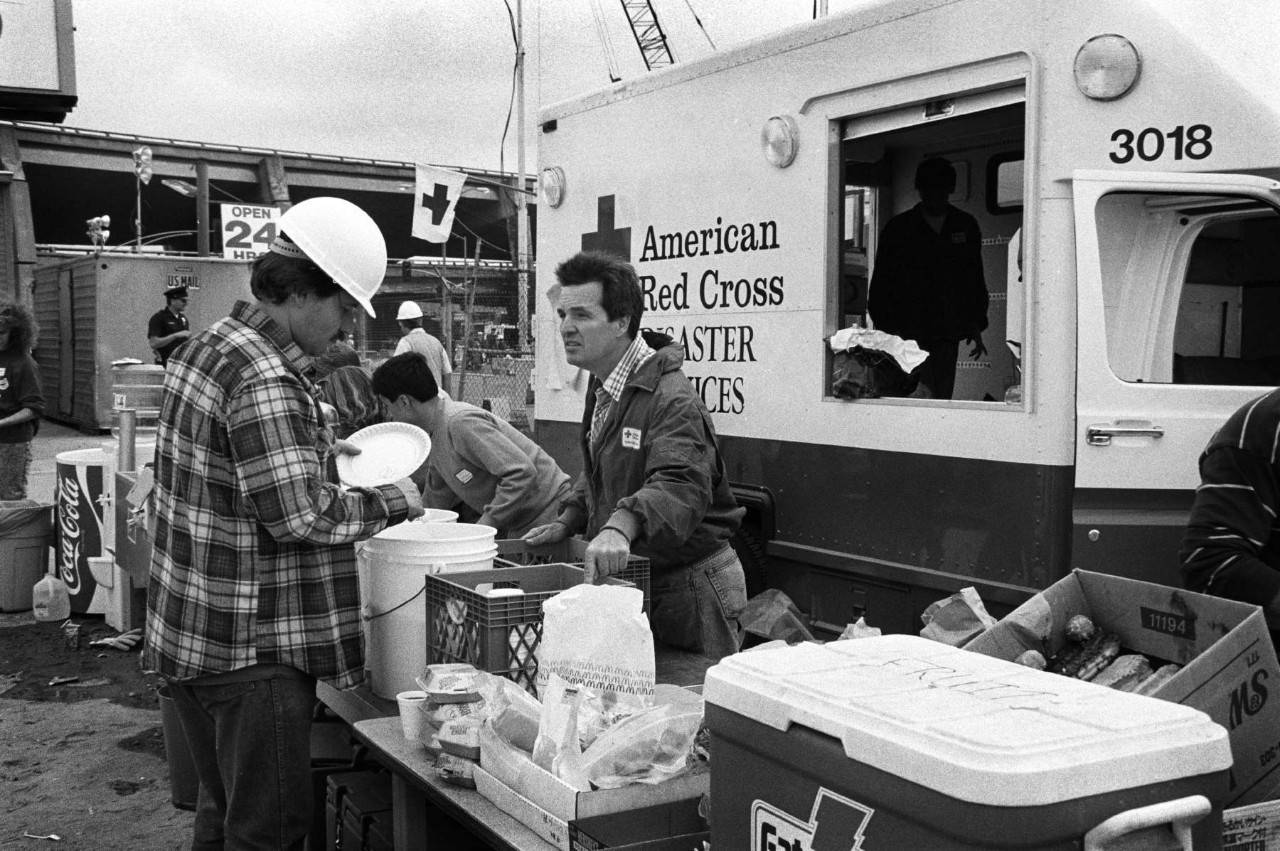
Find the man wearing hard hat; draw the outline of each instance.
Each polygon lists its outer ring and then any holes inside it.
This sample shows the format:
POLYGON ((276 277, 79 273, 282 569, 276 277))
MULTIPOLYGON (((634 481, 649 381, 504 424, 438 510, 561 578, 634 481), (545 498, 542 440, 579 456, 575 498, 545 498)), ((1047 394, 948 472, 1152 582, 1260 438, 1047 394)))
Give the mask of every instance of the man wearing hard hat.
POLYGON ((188 339, 169 359, 157 432, 153 494, 156 525, 148 591, 144 665, 166 679, 200 780, 200 799, 194 822, 194 848, 300 848, 311 824, 310 723, 318 678, 341 690, 362 679, 363 660, 355 544, 398 522, 422 515, 421 499, 411 480, 345 490, 326 473, 335 446, 307 371, 312 359, 353 326, 359 309, 374 314, 370 301, 386 274, 386 250, 382 234, 369 216, 346 200, 322 197, 301 201, 280 216, 276 241, 253 263, 249 286, 256 300, 236 302, 230 316, 188 339))
POLYGON ((441 341, 421 328, 423 313, 419 305, 413 301, 403 301, 396 316, 403 335, 392 354, 398 355, 411 351, 418 352, 426 359, 440 388, 446 388, 446 378, 452 371, 449 357, 441 341))

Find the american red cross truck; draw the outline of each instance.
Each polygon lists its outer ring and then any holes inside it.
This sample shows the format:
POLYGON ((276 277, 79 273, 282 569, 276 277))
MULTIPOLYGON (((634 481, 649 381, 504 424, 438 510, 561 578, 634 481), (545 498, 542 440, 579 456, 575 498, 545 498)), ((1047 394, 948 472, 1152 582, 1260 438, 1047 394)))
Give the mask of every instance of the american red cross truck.
POLYGON ((686 371, 712 412, 729 470, 763 558, 748 558, 753 587, 780 587, 822 628, 838 630, 861 614, 888 632, 914 632, 926 604, 971 584, 997 615, 1078 567, 1177 585, 1178 544, 1198 478, 1197 457, 1212 433, 1236 407, 1280 382, 1280 69, 1271 35, 1280 31, 1280 3, 1188 0, 890 0, 872 3, 542 109, 540 120, 536 420, 537 438, 573 470, 586 380, 564 362, 546 293, 558 262, 585 247, 613 251, 633 263, 646 289, 645 327, 667 332, 686 346, 686 371), (851 327, 875 328, 866 306, 879 236, 888 218, 915 205, 914 167, 933 155, 949 159, 958 173, 951 203, 976 217, 988 298, 987 354, 974 361, 961 343, 953 398, 841 398, 833 390, 832 334, 851 327))

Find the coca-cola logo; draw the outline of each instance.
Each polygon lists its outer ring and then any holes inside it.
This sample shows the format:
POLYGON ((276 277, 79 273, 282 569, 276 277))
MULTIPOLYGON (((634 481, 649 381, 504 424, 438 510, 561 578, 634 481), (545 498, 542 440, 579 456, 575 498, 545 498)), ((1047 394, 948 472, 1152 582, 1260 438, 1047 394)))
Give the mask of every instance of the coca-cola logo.
POLYGON ((71 594, 78 593, 80 586, 79 561, 81 540, 80 533, 80 502, 81 490, 78 482, 74 476, 62 476, 59 481, 58 506, 58 518, 60 533, 60 555, 59 574, 71 594))

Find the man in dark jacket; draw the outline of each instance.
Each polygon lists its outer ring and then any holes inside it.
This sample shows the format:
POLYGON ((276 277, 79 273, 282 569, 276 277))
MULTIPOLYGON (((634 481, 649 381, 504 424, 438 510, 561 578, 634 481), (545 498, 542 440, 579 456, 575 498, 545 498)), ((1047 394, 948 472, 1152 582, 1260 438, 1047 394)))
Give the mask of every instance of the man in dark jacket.
POLYGON ((930 355, 915 371, 931 398, 948 399, 952 398, 960 340, 971 343, 970 357, 976 360, 987 352, 981 335, 987 326, 988 293, 985 284, 979 226, 974 218, 947 201, 956 186, 955 168, 943 158, 929 158, 919 164, 914 181, 921 200, 917 205, 889 220, 879 240, 869 292, 868 310, 876 329, 914 341, 930 355))
POLYGON ((1182 580, 1188 589, 1262 606, 1272 629, 1273 641, 1280 637, 1280 539, 1275 520, 1280 509, 1280 459, 1276 456, 1280 438, 1280 390, 1274 390, 1241 406, 1212 437, 1199 459, 1201 483, 1197 489, 1180 552, 1182 580))
POLYGON ((682 370, 683 348, 664 335, 639 331, 644 302, 636 273, 629 264, 608 255, 583 252, 560 264, 551 298, 557 312, 568 362, 591 373, 582 431, 583 470, 555 522, 532 529, 523 540, 533 544, 554 543, 581 531, 589 541, 585 563, 589 581, 622 571, 631 552, 651 560, 651 625, 658 641, 718 659, 738 651, 742 635, 737 619, 747 601, 743 569, 729 542, 745 512, 736 502, 726 477, 709 412, 682 370))

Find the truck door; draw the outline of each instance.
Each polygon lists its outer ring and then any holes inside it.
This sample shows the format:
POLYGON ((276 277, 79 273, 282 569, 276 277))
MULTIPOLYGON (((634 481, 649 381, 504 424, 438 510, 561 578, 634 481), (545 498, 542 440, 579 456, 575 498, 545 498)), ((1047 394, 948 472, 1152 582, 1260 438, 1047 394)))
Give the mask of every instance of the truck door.
POLYGON ((1241 404, 1280 384, 1280 335, 1275 332, 1280 313, 1280 182, 1246 175, 1139 173, 1080 171, 1073 175, 1077 276, 1076 442, 1072 566, 1178 585, 1177 550, 1198 479, 1198 456, 1216 428, 1241 404))

